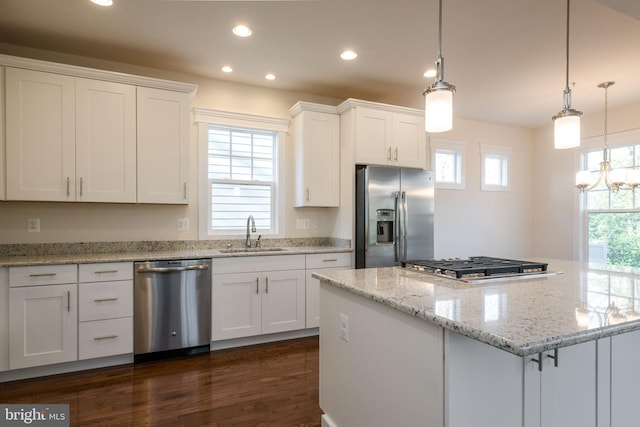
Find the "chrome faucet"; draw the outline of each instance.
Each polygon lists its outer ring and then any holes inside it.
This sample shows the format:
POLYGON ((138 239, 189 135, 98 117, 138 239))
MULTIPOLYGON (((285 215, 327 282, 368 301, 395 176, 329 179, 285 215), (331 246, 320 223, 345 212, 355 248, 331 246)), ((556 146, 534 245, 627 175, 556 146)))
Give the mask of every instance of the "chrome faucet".
POLYGON ((251 245, 250 232, 256 232, 257 230, 256 231, 255 221, 253 215, 249 215, 248 219, 247 220, 247 228, 245 246, 247 248, 251 248, 251 245), (251 229, 249 228, 251 223, 251 229))

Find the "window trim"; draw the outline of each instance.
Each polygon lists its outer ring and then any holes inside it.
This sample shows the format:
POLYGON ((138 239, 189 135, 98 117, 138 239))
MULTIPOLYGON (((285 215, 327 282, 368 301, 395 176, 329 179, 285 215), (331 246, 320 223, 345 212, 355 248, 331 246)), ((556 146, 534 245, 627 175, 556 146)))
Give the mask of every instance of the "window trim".
POLYGON ((512 151, 511 147, 486 144, 480 144, 481 174, 481 191, 511 191, 511 184, 512 178, 511 169, 511 155, 512 151), (495 156, 504 157, 506 158, 506 185, 487 184, 485 181, 486 176, 485 165, 485 161, 486 157, 491 155, 495 156))
POLYGON ((466 184, 466 142, 445 140, 430 138, 431 164, 435 177, 436 169, 436 151, 441 150, 453 151, 460 155, 460 183, 438 182, 434 177, 434 187, 438 189, 465 190, 466 184))
POLYGON ((198 236, 200 240, 238 239, 241 234, 214 234, 209 232, 208 224, 210 220, 210 212, 208 208, 207 197, 211 195, 208 186, 208 168, 207 164, 208 128, 209 124, 260 130, 272 131, 277 133, 277 151, 275 157, 277 172, 276 180, 274 186, 275 234, 264 235, 273 238, 283 237, 285 232, 286 166, 286 155, 287 137, 289 126, 289 120, 285 119, 201 108, 193 108, 194 120, 197 126, 198 152, 198 222, 198 236))

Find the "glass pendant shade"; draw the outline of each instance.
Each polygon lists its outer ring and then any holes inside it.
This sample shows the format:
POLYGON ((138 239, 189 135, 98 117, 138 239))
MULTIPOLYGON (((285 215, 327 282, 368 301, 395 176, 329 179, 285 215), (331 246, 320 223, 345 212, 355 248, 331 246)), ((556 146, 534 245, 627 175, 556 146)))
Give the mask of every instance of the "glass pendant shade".
POLYGON ((564 149, 578 147, 580 144, 580 115, 566 115, 554 119, 554 147, 557 149, 564 149))
POLYGON ((434 133, 447 131, 452 129, 452 115, 453 93, 451 90, 435 90, 425 93, 425 131, 434 133))

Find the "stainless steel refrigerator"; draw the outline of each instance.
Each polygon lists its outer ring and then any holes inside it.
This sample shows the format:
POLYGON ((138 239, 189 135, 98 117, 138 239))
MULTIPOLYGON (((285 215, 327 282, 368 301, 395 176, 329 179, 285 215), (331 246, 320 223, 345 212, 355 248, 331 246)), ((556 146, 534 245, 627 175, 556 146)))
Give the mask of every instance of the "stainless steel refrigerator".
POLYGON ((398 265, 402 265, 405 261, 414 259, 432 259, 434 255, 434 192, 432 172, 418 169, 356 165, 356 220, 355 249, 356 268, 384 267, 398 265))

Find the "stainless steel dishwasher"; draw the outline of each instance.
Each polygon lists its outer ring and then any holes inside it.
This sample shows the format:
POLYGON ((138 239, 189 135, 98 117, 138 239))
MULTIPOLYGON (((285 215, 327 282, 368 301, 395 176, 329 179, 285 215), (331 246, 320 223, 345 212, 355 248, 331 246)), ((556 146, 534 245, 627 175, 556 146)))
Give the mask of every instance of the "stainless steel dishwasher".
POLYGON ((201 260, 173 260, 142 262, 135 262, 134 301, 134 362, 158 358, 209 351, 211 336, 211 283, 210 260, 201 260))

